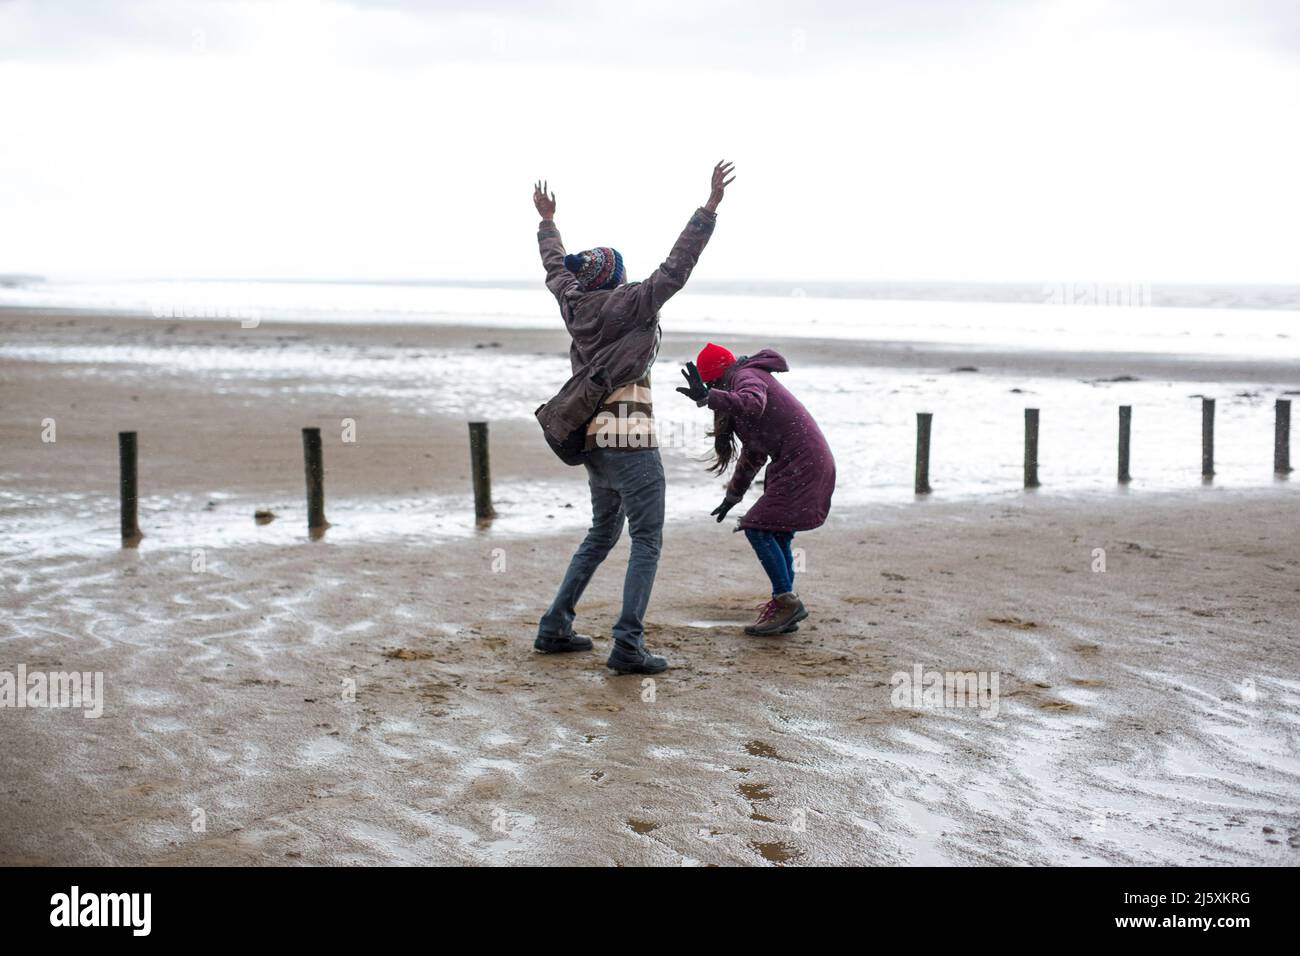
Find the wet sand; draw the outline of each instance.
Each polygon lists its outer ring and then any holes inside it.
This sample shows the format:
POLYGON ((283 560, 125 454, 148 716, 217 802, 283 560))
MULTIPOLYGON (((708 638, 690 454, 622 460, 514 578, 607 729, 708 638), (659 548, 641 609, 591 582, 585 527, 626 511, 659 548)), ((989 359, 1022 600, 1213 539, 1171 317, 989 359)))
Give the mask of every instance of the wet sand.
MULTIPOLYGON (((708 520, 670 522, 647 637, 675 666, 650 684, 602 668, 618 603, 624 540, 585 598, 580 626, 597 639, 595 653, 547 658, 531 652, 532 629, 581 533, 582 482, 546 455, 530 421, 494 418, 494 473, 503 483, 544 480, 555 502, 518 502, 533 522, 431 537, 416 524, 372 540, 348 527, 351 503, 463 493, 468 483, 463 417, 414 410, 385 392, 338 403, 310 373, 260 398, 239 382, 224 395, 177 378, 88 374, 85 367, 6 359, 0 366, 3 594, 0 669, 103 671, 107 698, 101 719, 59 709, 0 710, 0 864, 571 863, 587 864, 1180 863, 1295 865, 1300 859, 1300 572, 1294 480, 1247 490, 1195 485, 1177 493, 1056 496, 1049 490, 838 509, 826 528, 799 538, 807 564, 798 586, 814 614, 795 636, 748 639, 739 630, 763 596, 761 573, 742 539, 708 520), (148 437, 150 506, 173 508, 173 521, 226 511, 248 531, 202 546, 205 570, 178 533, 153 535, 136 551, 101 546, 116 509, 115 430, 134 426, 148 437), (300 527, 301 453, 292 436, 310 416, 358 419, 366 439, 327 458, 334 530, 311 542, 300 527), (922 669, 999 674, 999 713, 893 705, 891 675, 922 669), (252 503, 282 506, 282 518, 261 530, 252 526, 252 503), (40 421, 57 419, 58 443, 39 442, 40 421), (78 542, 57 531, 66 525, 95 530, 78 542)), ((135 341, 155 347, 241 331, 238 327, 81 317, 56 319, 3 315, 6 342, 135 341)), ((557 336, 476 329, 275 329, 268 333, 385 342, 502 356, 563 350, 557 336)), ((1062 374, 1136 374, 1122 359, 1035 356, 1062 374)), ((1232 378, 1294 378, 1295 368, 1232 368, 1232 378)), ((1178 370, 1212 380, 1212 364, 1178 370)), ((825 361, 855 358, 836 342, 825 361)), ((688 348, 669 336, 665 358, 688 348)))

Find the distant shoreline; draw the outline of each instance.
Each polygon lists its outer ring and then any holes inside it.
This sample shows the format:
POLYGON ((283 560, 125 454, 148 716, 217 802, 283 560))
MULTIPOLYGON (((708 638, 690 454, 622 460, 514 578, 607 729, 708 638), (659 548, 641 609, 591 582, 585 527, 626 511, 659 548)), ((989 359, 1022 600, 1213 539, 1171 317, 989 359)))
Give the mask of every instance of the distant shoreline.
MULTIPOLYGON (((758 279, 754 280, 722 280, 702 278, 692 279, 691 290, 704 294, 729 296, 796 297, 874 301, 904 301, 1051 304, 1099 307, 1135 305, 1163 308, 1225 308, 1300 311, 1300 283, 1192 283, 1067 281, 1057 282, 1018 282, 758 279)), ((154 285, 161 287, 205 284, 283 286, 355 286, 381 288, 449 288, 499 290, 529 290, 541 288, 541 277, 513 279, 429 279, 209 278, 49 278, 36 275, 0 274, 0 289, 52 289, 77 286, 154 285)), ((6 303, 0 291, 0 307, 20 307, 24 303, 6 303)))
MULTIPOLYGON (((733 336, 739 349, 767 345, 811 357, 820 365, 949 370, 974 363, 979 372, 994 374, 1028 374, 1084 380, 1101 380, 1130 375, 1140 380, 1179 379, 1188 381, 1260 383, 1295 382, 1300 389, 1300 362, 1289 358, 1263 359, 1259 357, 1065 349, 1012 349, 989 344, 936 342, 754 334, 733 336)), ((170 326, 187 334, 169 341, 211 342, 211 337, 274 335, 307 337, 316 344, 342 346, 364 342, 400 347, 417 343, 426 348, 431 340, 452 348, 488 348, 496 339, 506 353, 566 355, 568 341, 557 318, 551 327, 495 326, 460 322, 394 323, 380 320, 322 321, 310 317, 264 319, 258 329, 242 329, 237 319, 167 319, 134 312, 109 312, 97 309, 36 309, 0 305, 0 326, 14 343, 34 334, 44 341, 82 341, 85 326, 114 330, 113 334, 149 337, 156 328, 170 326), (63 327, 42 327, 48 318, 63 327)), ((701 341, 701 333, 691 328, 677 329, 664 322, 661 362, 677 354, 684 362, 701 341)))
MULTIPOLYGON (((969 343, 962 344, 747 334, 733 337, 740 350, 765 344, 810 357, 825 366, 893 367, 940 371, 974 363, 980 372, 994 374, 1031 374, 1085 380, 1100 380, 1125 375, 1144 380, 1175 379, 1210 382, 1228 380, 1245 383, 1294 382, 1300 389, 1300 363, 1292 359, 1131 351, 1096 352, 1066 349, 1025 350, 969 343)), ((319 344, 342 346, 364 341, 397 346, 435 341, 453 348, 484 348, 499 339, 505 351, 527 354, 565 354, 568 341, 557 319, 550 328, 477 325, 457 322, 400 324, 377 320, 340 322, 309 319, 264 319, 259 329, 246 330, 234 319, 158 319, 146 314, 85 309, 33 309, 0 305, 0 326, 14 343, 34 334, 44 341, 80 341, 84 335, 84 324, 128 336, 151 336, 153 329, 170 326, 187 334, 169 341, 210 341, 210 337, 274 335, 307 337, 319 344)), ((684 362, 701 341, 701 334, 693 329, 677 329, 665 322, 660 360, 678 356, 684 362)))

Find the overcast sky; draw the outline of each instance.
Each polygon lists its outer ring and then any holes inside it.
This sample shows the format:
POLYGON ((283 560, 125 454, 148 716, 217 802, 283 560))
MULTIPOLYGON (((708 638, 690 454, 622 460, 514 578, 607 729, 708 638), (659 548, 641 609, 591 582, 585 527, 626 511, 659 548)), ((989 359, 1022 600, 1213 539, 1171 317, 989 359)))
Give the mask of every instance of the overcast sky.
POLYGON ((653 269, 707 189, 715 160, 735 160, 738 172, 700 274, 710 278, 1295 282, 1300 211, 1300 3, 1288 1, 914 0, 907 2, 584 2, 486 0, 470 3, 0 0, 0 273, 153 277, 524 278, 537 274, 532 180, 546 176, 558 195, 557 221, 570 248, 616 244, 636 277, 653 269))

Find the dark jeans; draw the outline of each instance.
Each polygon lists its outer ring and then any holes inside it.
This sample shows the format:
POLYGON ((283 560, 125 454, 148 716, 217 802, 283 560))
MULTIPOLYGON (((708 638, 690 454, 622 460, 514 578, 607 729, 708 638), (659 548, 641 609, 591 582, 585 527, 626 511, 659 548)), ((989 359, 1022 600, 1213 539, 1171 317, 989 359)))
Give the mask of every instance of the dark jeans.
POLYGON ((626 517, 631 539, 630 555, 625 575, 622 612, 612 631, 616 642, 632 648, 643 648, 643 621, 656 574, 661 549, 665 502, 665 479, 658 448, 632 450, 597 448, 589 453, 586 465, 591 492, 593 516, 590 530, 572 558, 554 601, 538 623, 540 636, 563 636, 572 634, 576 606, 593 575, 618 540, 626 517))
POLYGON ((746 529, 745 533, 765 571, 771 580, 773 596, 793 591, 795 570, 792 549, 793 532, 780 532, 746 529))

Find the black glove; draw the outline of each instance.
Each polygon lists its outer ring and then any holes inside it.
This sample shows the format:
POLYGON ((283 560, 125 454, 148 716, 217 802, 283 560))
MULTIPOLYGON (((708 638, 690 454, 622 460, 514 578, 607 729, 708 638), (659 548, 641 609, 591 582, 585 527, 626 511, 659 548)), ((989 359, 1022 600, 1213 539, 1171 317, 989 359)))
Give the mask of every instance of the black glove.
POLYGON ((721 523, 731 509, 738 502, 727 498, 709 514, 716 516, 717 523, 721 523))
POLYGON ((675 390, 694 401, 701 406, 706 402, 710 388, 702 379, 698 370, 693 362, 687 362, 682 374, 687 383, 687 387, 679 387, 675 390))

